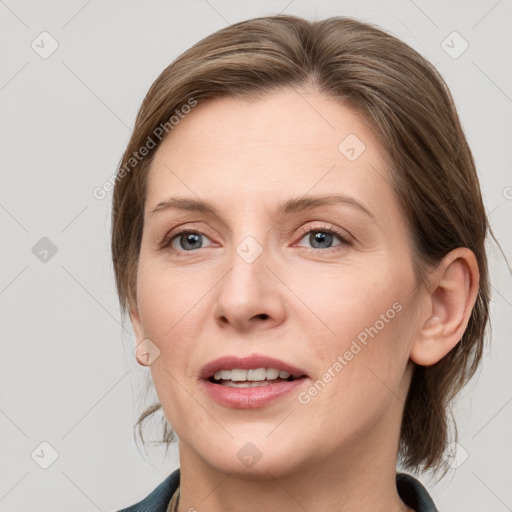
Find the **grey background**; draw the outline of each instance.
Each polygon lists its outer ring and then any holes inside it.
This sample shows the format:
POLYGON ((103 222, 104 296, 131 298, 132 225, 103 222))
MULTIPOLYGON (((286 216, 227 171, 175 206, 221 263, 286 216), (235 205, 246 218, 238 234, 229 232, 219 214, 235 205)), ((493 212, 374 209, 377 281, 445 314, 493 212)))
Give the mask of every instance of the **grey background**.
MULTIPOLYGON (((133 424, 143 405, 150 370, 138 367, 132 352, 135 341, 128 321, 122 330, 109 250, 111 192, 101 201, 91 193, 113 174, 130 135, 137 110, 149 86, 170 61, 201 38, 233 22, 257 16, 282 12, 316 18, 345 14, 378 24, 407 42, 437 66, 451 88, 478 165, 485 202, 492 226, 509 260, 511 256, 512 181, 510 148, 512 136, 511 0, 453 1, 266 1, 250 2, 195 0, 185 2, 118 0, 28 1, 0 0, 2 59, 0 82, 2 165, 0 208, 2 265, 0 279, 1 340, 0 377, 0 511, 112 511, 142 499, 179 464, 176 446, 166 458, 162 447, 149 445, 146 452, 133 441, 133 424), (51 49, 52 40, 41 32, 47 31, 58 44, 57 50, 45 59, 31 47, 32 41, 40 53, 51 49), (40 444, 47 441, 59 456, 46 470, 39 466, 51 463, 52 448, 40 444), (470 45, 465 52, 453 59, 464 44, 455 31, 470 45)), ((495 244, 488 244, 493 287, 492 313, 493 341, 477 379, 463 393, 456 409, 461 443, 448 476, 437 484, 426 474, 421 477, 441 511, 512 511, 511 462, 512 390, 510 384, 512 295, 510 275, 505 261, 495 244)), ((161 428, 157 420, 147 434, 155 439, 161 428)))

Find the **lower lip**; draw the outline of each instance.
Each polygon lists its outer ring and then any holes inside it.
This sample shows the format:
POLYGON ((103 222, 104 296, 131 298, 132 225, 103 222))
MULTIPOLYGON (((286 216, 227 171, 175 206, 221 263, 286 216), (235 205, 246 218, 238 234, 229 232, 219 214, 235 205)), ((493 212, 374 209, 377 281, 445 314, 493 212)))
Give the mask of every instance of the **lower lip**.
POLYGON ((283 381, 261 386, 236 388, 212 383, 208 380, 202 381, 209 396, 219 403, 226 406, 242 409, 247 409, 261 407, 289 394, 303 385, 307 378, 303 377, 292 381, 283 381))

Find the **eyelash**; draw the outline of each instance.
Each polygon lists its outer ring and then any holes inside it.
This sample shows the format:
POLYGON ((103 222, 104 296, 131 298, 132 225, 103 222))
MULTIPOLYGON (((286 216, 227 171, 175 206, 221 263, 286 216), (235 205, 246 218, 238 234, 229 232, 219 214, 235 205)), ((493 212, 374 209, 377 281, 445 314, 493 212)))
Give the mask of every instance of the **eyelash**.
MULTIPOLYGON (((334 235, 338 237, 341 243, 340 245, 324 249, 304 247, 300 248, 309 253, 314 253, 319 254, 317 252, 328 253, 334 252, 343 246, 352 246, 354 243, 338 230, 327 226, 317 226, 313 228, 307 227, 300 231, 299 237, 299 241, 303 239, 305 235, 314 232, 326 233, 334 235)), ((188 228, 169 234, 171 235, 165 237, 159 245, 163 249, 169 248, 174 239, 184 234, 188 234, 192 233, 207 236, 200 230, 193 228, 188 228)), ((183 250, 177 250, 170 248, 176 252, 186 253, 182 255, 195 252, 196 250, 185 251, 183 250)))
POLYGON ((306 247, 301 247, 301 249, 309 253, 314 253, 318 254, 319 252, 326 253, 336 252, 338 250, 343 246, 353 246, 352 241, 348 239, 346 235, 343 234, 338 230, 332 227, 324 226, 317 226, 313 227, 308 226, 300 231, 299 237, 299 241, 303 239, 306 235, 313 232, 318 233, 326 233, 334 235, 338 237, 341 243, 340 245, 332 247, 326 249, 322 249, 306 247))

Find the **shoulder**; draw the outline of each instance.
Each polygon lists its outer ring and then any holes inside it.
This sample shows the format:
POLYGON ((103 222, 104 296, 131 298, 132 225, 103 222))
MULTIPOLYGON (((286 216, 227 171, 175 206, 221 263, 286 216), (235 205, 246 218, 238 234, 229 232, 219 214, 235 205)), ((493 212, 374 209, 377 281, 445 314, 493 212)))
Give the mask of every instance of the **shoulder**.
POLYGON ((417 512, 439 512, 428 492, 421 482, 409 474, 397 472, 396 475, 396 484, 398 492, 401 498, 406 504, 417 512))
POLYGON ((174 492, 179 485, 180 475, 180 470, 179 468, 172 473, 161 483, 145 498, 139 502, 127 508, 123 509, 117 512, 165 512, 174 492))

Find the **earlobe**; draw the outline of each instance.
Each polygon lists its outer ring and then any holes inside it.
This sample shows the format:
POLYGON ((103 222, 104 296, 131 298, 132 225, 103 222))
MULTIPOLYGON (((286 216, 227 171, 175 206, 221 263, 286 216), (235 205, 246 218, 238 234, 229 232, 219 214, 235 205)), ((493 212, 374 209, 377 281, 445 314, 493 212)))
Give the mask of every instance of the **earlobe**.
POLYGON ((429 291, 430 313, 421 326, 417 338, 412 347, 410 355, 411 360, 417 364, 424 366, 429 366, 438 362, 455 347, 460 340, 467 326, 478 293, 479 279, 478 265, 474 253, 466 248, 456 248, 445 256, 440 264, 431 275, 429 291))

